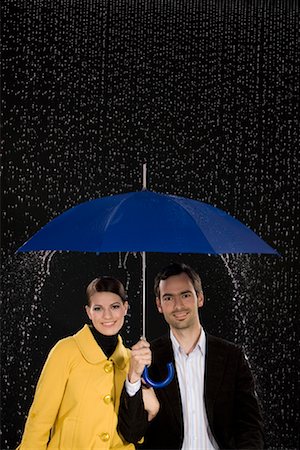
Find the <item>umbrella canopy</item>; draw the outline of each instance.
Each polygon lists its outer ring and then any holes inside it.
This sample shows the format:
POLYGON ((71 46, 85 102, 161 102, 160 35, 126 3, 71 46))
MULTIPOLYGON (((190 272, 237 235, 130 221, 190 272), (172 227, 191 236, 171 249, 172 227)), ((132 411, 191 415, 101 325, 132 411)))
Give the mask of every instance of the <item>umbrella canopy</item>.
POLYGON ((198 201, 173 195, 168 195, 145 190, 137 192, 133 192, 100 198, 82 203, 68 210, 52 220, 17 250, 21 252, 40 250, 67 250, 91 252, 162 252, 219 254, 226 253, 255 253, 278 254, 276 250, 267 244, 246 226, 225 212, 208 204, 198 201))
MULTIPOLYGON (((40 250, 65 250, 91 252, 142 252, 143 314, 143 336, 145 336, 145 310, 146 296, 145 287, 146 263, 145 252, 190 253, 218 254, 227 253, 261 253, 278 254, 276 250, 267 244, 246 226, 220 209, 199 201, 177 196, 157 193, 143 189, 142 191, 121 194, 84 202, 66 211, 51 221, 17 250, 21 252, 40 250)), ((168 375, 163 382, 152 381, 149 377, 147 367, 144 371, 143 376, 149 385, 158 388, 168 385, 174 377, 174 367, 171 362, 167 365, 168 375)))

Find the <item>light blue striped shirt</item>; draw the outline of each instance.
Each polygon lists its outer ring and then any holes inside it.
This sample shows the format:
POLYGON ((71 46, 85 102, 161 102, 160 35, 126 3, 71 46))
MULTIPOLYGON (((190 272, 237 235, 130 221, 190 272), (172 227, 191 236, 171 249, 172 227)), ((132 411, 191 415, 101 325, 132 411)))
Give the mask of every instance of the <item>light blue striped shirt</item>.
POLYGON ((205 366, 206 344, 206 335, 202 328, 199 340, 192 352, 187 355, 183 350, 171 330, 170 334, 174 355, 177 374, 180 390, 183 414, 184 430, 184 437, 182 450, 216 450, 218 447, 214 439, 210 430, 207 418, 204 399, 204 378, 205 366))

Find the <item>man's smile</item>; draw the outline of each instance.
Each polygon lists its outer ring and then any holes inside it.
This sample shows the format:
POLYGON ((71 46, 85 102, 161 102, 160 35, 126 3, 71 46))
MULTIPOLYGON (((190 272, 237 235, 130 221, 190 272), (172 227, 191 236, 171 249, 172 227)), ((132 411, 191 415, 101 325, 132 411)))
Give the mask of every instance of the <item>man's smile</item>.
POLYGON ((184 320, 189 314, 189 312, 187 311, 180 311, 182 312, 177 312, 173 313, 174 318, 178 320, 184 320))

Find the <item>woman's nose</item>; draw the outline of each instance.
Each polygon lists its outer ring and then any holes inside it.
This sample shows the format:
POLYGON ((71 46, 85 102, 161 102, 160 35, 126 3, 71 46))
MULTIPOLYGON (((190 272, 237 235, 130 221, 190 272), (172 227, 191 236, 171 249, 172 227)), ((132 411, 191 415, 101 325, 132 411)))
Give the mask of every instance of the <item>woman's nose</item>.
POLYGON ((110 309, 106 309, 105 311, 104 309, 103 316, 105 318, 110 318, 112 317, 112 313, 110 309))

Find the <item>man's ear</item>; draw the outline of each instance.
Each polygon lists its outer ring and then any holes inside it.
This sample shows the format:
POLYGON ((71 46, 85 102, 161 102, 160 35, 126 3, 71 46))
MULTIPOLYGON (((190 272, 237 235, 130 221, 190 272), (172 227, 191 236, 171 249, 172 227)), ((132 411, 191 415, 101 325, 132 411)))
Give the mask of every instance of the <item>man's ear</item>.
POLYGON ((204 297, 203 292, 199 292, 197 296, 198 300, 198 307, 201 308, 203 306, 204 302, 204 297))
POLYGON ((128 311, 129 305, 128 301, 125 301, 124 304, 125 311, 125 315, 127 315, 128 311))
POLYGON ((162 313, 161 302, 159 298, 157 296, 156 301, 156 303, 158 311, 161 313, 162 313))

